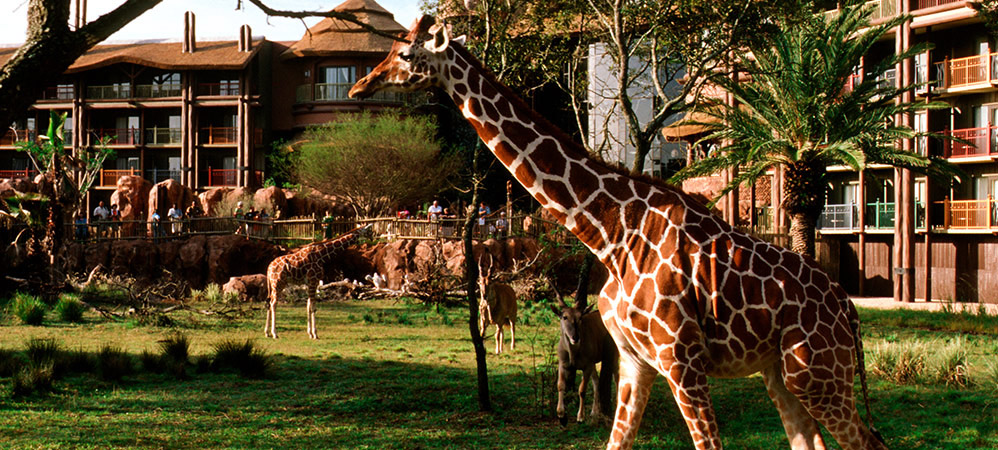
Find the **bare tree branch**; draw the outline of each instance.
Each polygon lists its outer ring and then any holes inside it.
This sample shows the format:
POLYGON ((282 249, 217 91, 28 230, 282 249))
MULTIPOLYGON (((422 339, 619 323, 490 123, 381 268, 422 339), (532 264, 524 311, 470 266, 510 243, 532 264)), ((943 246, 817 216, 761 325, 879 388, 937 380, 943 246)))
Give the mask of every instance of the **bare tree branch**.
MULTIPOLYGON (((302 19, 312 17, 324 17, 342 20, 353 23, 365 30, 374 34, 394 40, 404 42, 409 42, 402 37, 398 35, 378 29, 358 19, 354 14, 350 13, 334 11, 321 12, 313 11, 298 11, 280 10, 274 9, 265 4, 262 0, 245 0, 256 6, 262 11, 269 16, 295 18, 302 19)), ((243 0, 238 0, 238 4, 240 7, 243 0)))

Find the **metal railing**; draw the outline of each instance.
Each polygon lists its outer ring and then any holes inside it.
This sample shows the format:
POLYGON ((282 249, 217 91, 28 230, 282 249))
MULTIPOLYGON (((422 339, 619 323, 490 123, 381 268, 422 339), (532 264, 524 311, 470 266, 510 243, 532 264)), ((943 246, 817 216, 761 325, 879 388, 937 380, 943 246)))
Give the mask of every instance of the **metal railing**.
POLYGON ((145 170, 146 178, 154 184, 170 179, 177 180, 179 183, 180 179, 181 171, 179 170, 161 169, 154 168, 145 170))
POLYGON ((165 145, 180 144, 181 140, 181 128, 162 128, 154 126, 145 130, 146 145, 165 145))
POLYGON ((97 187, 116 187, 118 179, 123 176, 141 176, 141 171, 137 169, 101 169, 96 185, 97 187))
POLYGON ((123 99, 132 98, 131 87, 129 84, 117 84, 115 85, 91 86, 87 86, 87 99, 123 99))
POLYGON ((135 97, 140 98, 153 98, 176 97, 180 97, 182 92, 182 86, 179 84, 159 84, 137 85, 135 87, 135 97))
POLYGON ((199 83, 198 88, 197 95, 202 96, 236 96, 240 95, 240 89, 239 82, 232 82, 208 83, 199 83))
POLYGON ((99 138, 109 137, 108 145, 141 145, 140 132, 138 128, 97 128, 88 130, 89 134, 95 135, 99 138))
POLYGON ((48 87, 44 90, 41 97, 42 100, 72 100, 74 97, 74 89, 73 85, 60 85, 48 87))
POLYGON ((895 225, 895 203, 879 202, 867 203, 865 214, 865 226, 872 229, 893 229, 895 225))
POLYGON ((296 89, 296 103, 304 103, 316 101, 371 102, 379 102, 413 104, 418 104, 425 101, 425 94, 417 93, 385 92, 379 92, 366 99, 361 100, 349 98, 348 93, 354 83, 317 83, 300 85, 296 89))
POLYGON ((817 228, 820 230, 850 230, 858 227, 858 206, 854 204, 826 204, 820 216, 817 228))

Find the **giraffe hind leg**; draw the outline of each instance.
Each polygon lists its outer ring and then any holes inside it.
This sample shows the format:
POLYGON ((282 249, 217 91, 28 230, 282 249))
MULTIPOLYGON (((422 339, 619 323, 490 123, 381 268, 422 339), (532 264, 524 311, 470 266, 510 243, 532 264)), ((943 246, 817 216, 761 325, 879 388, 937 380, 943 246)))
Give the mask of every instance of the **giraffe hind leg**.
POLYGON ((762 375, 769 395, 778 410, 791 446, 792 450, 824 450, 826 446, 815 421, 797 398, 787 390, 781 372, 781 364, 777 362, 773 365, 763 370, 762 375))
POLYGON ((317 335, 315 314, 317 286, 310 286, 308 288, 307 315, 307 334, 312 339, 318 339, 317 335))

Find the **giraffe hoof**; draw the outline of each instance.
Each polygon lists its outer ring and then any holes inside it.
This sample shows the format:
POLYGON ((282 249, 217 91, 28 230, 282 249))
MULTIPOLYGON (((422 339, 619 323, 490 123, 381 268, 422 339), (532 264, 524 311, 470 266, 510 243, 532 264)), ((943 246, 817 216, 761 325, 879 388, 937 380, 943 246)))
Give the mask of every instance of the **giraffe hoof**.
POLYGON ((566 426, 568 421, 567 418, 567 416, 559 416, 558 418, 560 423, 562 426, 566 426))

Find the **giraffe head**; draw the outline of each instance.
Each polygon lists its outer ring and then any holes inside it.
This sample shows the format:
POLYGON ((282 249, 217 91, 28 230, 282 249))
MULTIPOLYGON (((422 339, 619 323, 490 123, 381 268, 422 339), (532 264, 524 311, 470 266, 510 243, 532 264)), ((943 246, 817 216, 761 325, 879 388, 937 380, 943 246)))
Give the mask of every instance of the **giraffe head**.
MULTIPOLYGON (((438 66, 435 62, 443 57, 452 41, 444 25, 438 24, 432 16, 425 15, 420 19, 414 22, 404 41, 396 41, 385 59, 366 76, 357 82, 348 93, 351 98, 367 98, 377 92, 385 90, 402 91, 417 91, 440 85, 438 66)), ((453 42, 463 43, 464 37, 453 38, 453 42)))

